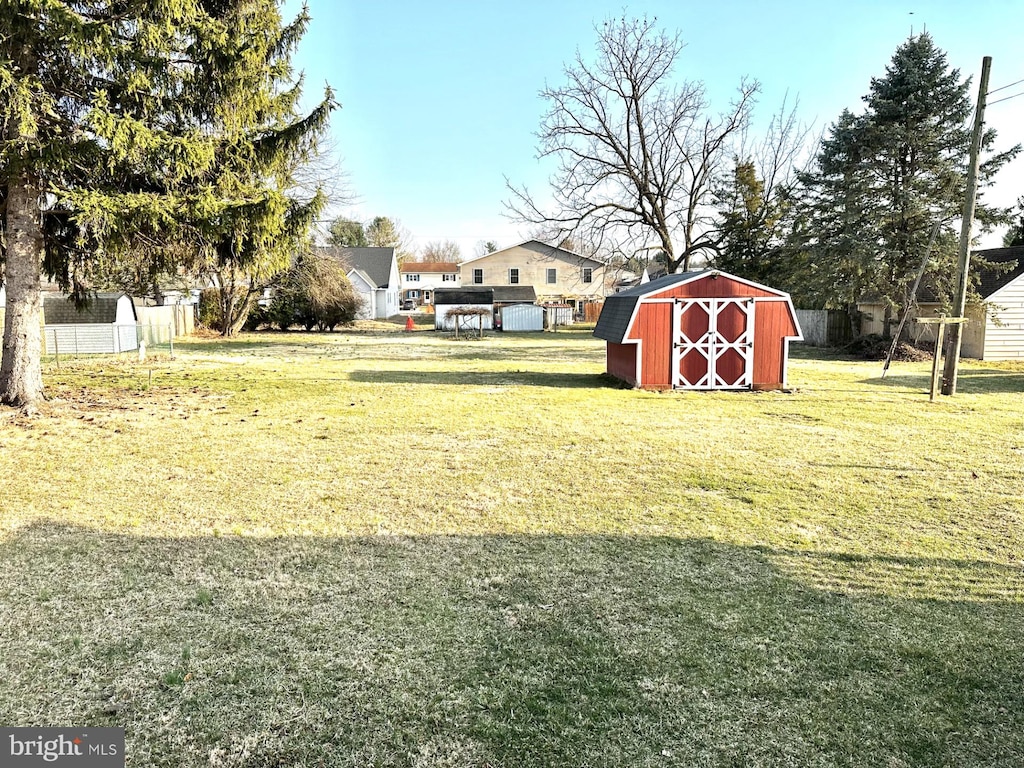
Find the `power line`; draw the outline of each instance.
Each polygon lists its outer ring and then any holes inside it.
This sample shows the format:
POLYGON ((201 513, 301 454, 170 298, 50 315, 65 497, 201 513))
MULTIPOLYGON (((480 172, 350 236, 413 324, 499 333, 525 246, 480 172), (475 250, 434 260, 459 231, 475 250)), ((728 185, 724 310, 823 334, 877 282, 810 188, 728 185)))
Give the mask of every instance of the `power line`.
POLYGON ((988 106, 990 106, 1024 95, 1024 91, 998 100, 988 102, 988 106))
POLYGON ((1024 82, 1024 79, 1022 79, 996 89, 991 90, 985 95, 991 95, 999 91, 1004 90, 1024 82))

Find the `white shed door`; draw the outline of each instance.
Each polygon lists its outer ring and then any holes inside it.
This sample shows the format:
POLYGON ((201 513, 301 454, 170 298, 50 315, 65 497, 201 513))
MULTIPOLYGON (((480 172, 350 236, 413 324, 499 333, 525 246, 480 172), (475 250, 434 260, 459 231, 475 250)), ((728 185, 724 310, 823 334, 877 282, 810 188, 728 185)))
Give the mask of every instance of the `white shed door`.
POLYGON ((750 389, 752 385, 754 328, 754 301, 750 298, 709 298, 705 299, 683 299, 675 301, 673 311, 673 387, 680 389, 750 389))

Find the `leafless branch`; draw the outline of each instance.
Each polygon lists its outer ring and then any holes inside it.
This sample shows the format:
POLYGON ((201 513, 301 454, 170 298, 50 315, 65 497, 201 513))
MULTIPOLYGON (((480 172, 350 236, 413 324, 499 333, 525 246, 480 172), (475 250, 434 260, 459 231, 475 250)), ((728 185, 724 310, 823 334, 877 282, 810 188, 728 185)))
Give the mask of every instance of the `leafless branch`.
POLYGON ((713 247, 711 192, 729 157, 731 142, 746 129, 759 85, 754 80, 742 80, 734 100, 722 114, 713 114, 702 82, 672 81, 673 68, 684 45, 678 34, 670 35, 657 29, 651 20, 622 18, 599 25, 596 62, 589 64, 579 52, 565 71, 566 83, 558 87, 545 86, 540 95, 549 103, 538 133, 538 155, 556 162, 551 179, 553 208, 540 204, 530 191, 505 179, 511 196, 505 204, 510 218, 544 228, 557 239, 587 235, 588 242, 615 243, 611 250, 634 255, 664 253, 669 270, 688 268, 694 254, 713 247))

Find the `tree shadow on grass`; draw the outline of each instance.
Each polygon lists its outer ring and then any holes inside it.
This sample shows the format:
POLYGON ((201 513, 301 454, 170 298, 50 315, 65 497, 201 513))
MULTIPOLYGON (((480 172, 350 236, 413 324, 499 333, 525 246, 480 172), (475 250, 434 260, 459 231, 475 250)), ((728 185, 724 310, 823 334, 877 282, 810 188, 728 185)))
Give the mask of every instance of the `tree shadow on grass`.
POLYGON ((151 538, 38 523, 1 539, 0 712, 6 725, 59 724, 124 726, 131 765, 525 766, 742 765, 813 765, 1016 766, 1024 762, 1022 574, 1015 568, 969 561, 862 557, 743 547, 702 540, 589 536, 151 538))
MULTIPOLYGON (((958 372, 958 392, 975 394, 993 394, 1013 392, 1024 393, 1024 373, 993 369, 969 369, 958 372)), ((859 383, 895 388, 916 389, 927 395, 930 391, 931 385, 930 372, 920 374, 888 374, 885 379, 879 378, 862 379, 859 383)))

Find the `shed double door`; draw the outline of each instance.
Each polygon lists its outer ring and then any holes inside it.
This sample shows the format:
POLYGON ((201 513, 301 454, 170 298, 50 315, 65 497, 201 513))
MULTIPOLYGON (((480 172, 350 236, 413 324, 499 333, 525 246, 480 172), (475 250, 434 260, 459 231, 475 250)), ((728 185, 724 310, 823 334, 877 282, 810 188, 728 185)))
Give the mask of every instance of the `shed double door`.
POLYGON ((699 299, 676 299, 673 308, 673 323, 672 386, 678 389, 750 389, 752 385, 754 340, 754 300, 750 298, 703 298, 699 299))

